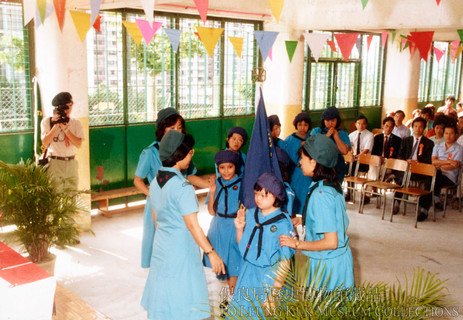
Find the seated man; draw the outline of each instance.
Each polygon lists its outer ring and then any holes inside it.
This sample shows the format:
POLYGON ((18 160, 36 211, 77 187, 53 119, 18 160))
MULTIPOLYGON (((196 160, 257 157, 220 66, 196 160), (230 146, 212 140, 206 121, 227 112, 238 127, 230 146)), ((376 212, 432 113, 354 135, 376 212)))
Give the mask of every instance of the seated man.
POLYGON ((401 138, 394 134, 392 132, 394 128, 395 124, 394 118, 390 117, 386 117, 382 122, 383 126, 383 133, 377 134, 374 138, 373 146, 371 154, 381 156, 385 158, 397 158, 400 148, 402 140, 401 138))
POLYGON ((435 209, 442 210, 442 205, 439 197, 442 188, 448 186, 455 186, 458 180, 458 175, 460 166, 463 159, 463 147, 456 143, 457 129, 455 125, 448 124, 444 129, 444 141, 434 146, 432 157, 432 164, 435 165, 438 170, 436 174, 434 190, 435 204, 435 209))
MULTIPOLYGON (((431 164, 432 151, 434 146, 434 143, 423 135, 426 124, 426 119, 419 117, 412 122, 413 136, 407 137, 402 140, 401 149, 400 147, 398 158, 403 160, 414 161, 431 164)), ((432 198, 429 196, 422 196, 419 203, 420 209, 420 214, 417 221, 422 221, 426 219, 428 210, 431 204, 432 198)), ((423 181, 428 189, 430 187, 431 179, 418 175, 412 175, 411 180, 416 181, 423 181)), ((398 214, 400 202, 396 200, 393 205, 393 214, 398 214)), ((397 183, 402 184, 403 175, 400 173, 395 173, 396 177, 397 183)), ((396 193, 396 197, 401 197, 401 193, 396 193)))

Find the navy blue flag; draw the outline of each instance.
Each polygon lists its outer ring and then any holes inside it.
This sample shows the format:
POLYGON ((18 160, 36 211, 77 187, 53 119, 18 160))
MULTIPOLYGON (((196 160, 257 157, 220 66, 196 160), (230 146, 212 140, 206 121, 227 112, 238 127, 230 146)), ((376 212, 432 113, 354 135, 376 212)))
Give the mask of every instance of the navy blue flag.
POLYGON ((245 165, 244 173, 241 186, 242 194, 241 200, 246 208, 251 208, 256 206, 254 199, 254 185, 260 175, 265 172, 270 172, 274 174, 282 181, 281 173, 279 167, 274 145, 270 133, 265 106, 263 98, 262 89, 260 89, 260 97, 257 109, 256 115, 245 165))

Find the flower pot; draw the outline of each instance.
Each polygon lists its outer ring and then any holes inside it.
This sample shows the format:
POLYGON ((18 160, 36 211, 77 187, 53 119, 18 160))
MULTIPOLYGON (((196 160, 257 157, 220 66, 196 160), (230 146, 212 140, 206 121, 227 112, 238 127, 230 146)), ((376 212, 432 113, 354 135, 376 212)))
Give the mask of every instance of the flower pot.
POLYGON ((54 276, 54 271, 56 259, 56 255, 50 253, 47 257, 48 258, 44 260, 41 262, 36 264, 46 271, 50 276, 54 276))

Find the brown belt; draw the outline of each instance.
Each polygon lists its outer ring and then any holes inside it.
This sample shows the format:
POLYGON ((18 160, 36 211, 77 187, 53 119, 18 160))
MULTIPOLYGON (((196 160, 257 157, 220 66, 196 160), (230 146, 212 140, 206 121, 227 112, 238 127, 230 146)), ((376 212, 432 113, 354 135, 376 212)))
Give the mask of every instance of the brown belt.
POLYGON ((59 160, 65 161, 69 161, 75 159, 75 156, 64 157, 56 156, 51 155, 50 157, 49 155, 49 158, 59 160))

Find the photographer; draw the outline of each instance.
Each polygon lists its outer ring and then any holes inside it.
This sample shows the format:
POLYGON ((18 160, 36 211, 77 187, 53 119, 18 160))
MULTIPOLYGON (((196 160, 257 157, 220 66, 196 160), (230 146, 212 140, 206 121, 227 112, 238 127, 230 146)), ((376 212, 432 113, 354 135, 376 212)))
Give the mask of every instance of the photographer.
POLYGON ((54 178, 65 187, 70 187, 77 190, 78 180, 78 165, 75 159, 75 155, 83 140, 83 133, 82 126, 79 120, 70 118, 73 104, 72 97, 69 92, 62 92, 53 97, 52 104, 54 108, 53 117, 44 118, 41 123, 41 137, 43 146, 48 147, 49 171, 54 178))

